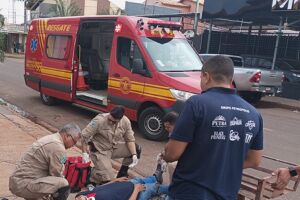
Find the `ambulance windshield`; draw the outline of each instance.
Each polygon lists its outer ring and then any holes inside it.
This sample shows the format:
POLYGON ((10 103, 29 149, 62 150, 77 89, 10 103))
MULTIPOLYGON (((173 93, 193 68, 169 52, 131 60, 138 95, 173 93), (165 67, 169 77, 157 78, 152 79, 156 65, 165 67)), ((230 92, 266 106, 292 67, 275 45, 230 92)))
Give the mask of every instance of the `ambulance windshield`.
POLYGON ((183 39, 173 38, 160 38, 155 37, 151 38, 143 37, 142 40, 144 45, 152 59, 153 62, 156 66, 159 71, 167 72, 186 71, 200 71, 202 68, 202 64, 199 57, 194 50, 190 45, 187 40, 183 39))

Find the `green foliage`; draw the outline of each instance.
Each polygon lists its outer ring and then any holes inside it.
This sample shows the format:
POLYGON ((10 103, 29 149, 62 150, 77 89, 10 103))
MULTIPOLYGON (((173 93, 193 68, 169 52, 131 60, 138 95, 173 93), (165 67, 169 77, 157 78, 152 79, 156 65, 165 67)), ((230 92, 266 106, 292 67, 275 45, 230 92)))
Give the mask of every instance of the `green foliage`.
POLYGON ((4 17, 1 13, 0 16, 0 27, 1 29, 4 25, 5 18, 4 17))
MULTIPOLYGON (((4 62, 4 57, 5 57, 4 53, 6 46, 6 34, 2 33, 0 33, 0 62, 4 62)), ((1 13, 0 16, 0 27, 1 29, 4 25, 5 18, 4 17, 1 13)))
POLYGON ((50 11, 54 13, 54 16, 62 16, 60 17, 67 16, 77 16, 81 14, 81 9, 79 9, 77 5, 73 2, 69 4, 65 3, 65 1, 63 0, 55 0, 56 4, 56 5, 51 8, 50 11))
POLYGON ((4 53, 6 48, 6 41, 7 37, 5 36, 8 36, 4 33, 0 33, 0 62, 4 62, 4 57, 5 57, 4 53))

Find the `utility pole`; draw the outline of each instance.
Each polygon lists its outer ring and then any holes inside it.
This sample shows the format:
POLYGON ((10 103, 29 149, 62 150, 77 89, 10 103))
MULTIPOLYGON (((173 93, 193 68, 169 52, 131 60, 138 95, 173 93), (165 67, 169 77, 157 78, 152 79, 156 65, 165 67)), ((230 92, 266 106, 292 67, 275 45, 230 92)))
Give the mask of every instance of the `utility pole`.
POLYGON ((281 15, 280 20, 280 21, 277 34, 276 42, 274 52, 272 65, 272 69, 270 70, 274 70, 275 66, 275 64, 277 56, 278 49, 279 45, 279 41, 282 34, 283 23, 283 19, 281 15))
POLYGON ((198 21, 199 17, 198 19, 199 11, 199 4, 200 0, 197 0, 196 3, 196 7, 194 21, 194 30, 195 36, 198 32, 198 21))
POLYGON ((15 0, 12 0, 12 10, 13 20, 13 24, 16 24, 16 17, 15 4, 15 0))
POLYGON ((24 33, 28 32, 27 31, 27 10, 25 4, 26 4, 26 0, 24 0, 24 33))
POLYGON ((213 21, 211 18, 210 20, 209 33, 208 38, 206 52, 208 54, 210 49, 210 45, 212 32, 213 21))

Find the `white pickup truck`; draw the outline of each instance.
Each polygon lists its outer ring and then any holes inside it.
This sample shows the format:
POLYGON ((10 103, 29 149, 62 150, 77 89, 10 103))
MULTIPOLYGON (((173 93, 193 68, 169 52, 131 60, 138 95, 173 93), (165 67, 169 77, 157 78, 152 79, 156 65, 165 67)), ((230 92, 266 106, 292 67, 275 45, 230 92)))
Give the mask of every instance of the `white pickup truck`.
POLYGON ((234 64, 234 80, 233 84, 237 89, 239 93, 243 98, 252 103, 256 103, 265 95, 274 95, 281 92, 283 76, 283 72, 278 70, 265 70, 261 69, 249 68, 244 67, 244 62, 242 57, 233 55, 219 54, 198 54, 203 62, 207 61, 210 58, 217 55, 222 55, 231 58, 234 64))

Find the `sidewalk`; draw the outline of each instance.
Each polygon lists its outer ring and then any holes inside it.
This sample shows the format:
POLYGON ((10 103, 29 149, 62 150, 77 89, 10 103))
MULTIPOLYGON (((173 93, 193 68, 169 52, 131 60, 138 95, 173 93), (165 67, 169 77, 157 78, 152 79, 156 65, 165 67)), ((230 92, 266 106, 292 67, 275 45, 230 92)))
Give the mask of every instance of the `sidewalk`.
POLYGON ((24 59, 25 57, 24 53, 16 54, 18 53, 5 53, 5 58, 11 58, 20 59, 24 59))
MULTIPOLYGON (((15 165, 22 155, 35 140, 48 134, 52 133, 40 125, 34 123, 28 119, 22 116, 16 112, 10 109, 2 102, 0 102, 0 138, 1 136, 0 145, 0 167, 1 171, 0 182, 0 198, 15 199, 20 199, 11 194, 8 188, 8 180, 10 175, 13 171, 16 165, 15 165)), ((73 148, 68 150, 68 154, 73 155, 79 155, 78 149, 73 148)), ((73 195, 68 199, 74 199, 74 195, 73 195)))
POLYGON ((260 104, 268 104, 268 107, 277 108, 281 108, 285 109, 294 110, 300 111, 300 101, 298 100, 291 99, 279 97, 273 96, 266 96, 262 98, 261 102, 257 103, 260 104))
MULTIPOLYGON (((49 134, 53 133, 57 131, 57 129, 48 125, 41 121, 39 121, 34 118, 30 120, 30 116, 24 117, 22 112, 12 105, 8 104, 0 99, 0 164, 0 170, 1 174, 0 179, 0 199, 4 198, 11 199, 22 199, 17 197, 10 193, 8 186, 9 177, 12 173, 15 168, 17 162, 22 155, 35 140, 49 134)), ((78 148, 74 147, 67 151, 68 155, 81 155, 81 152, 78 148)), ((134 177, 142 177, 132 170, 129 170, 129 176, 134 177)), ((120 169, 120 163, 116 161, 112 161, 114 169, 120 169)), ((74 199, 75 195, 73 192, 68 199, 74 199)))

